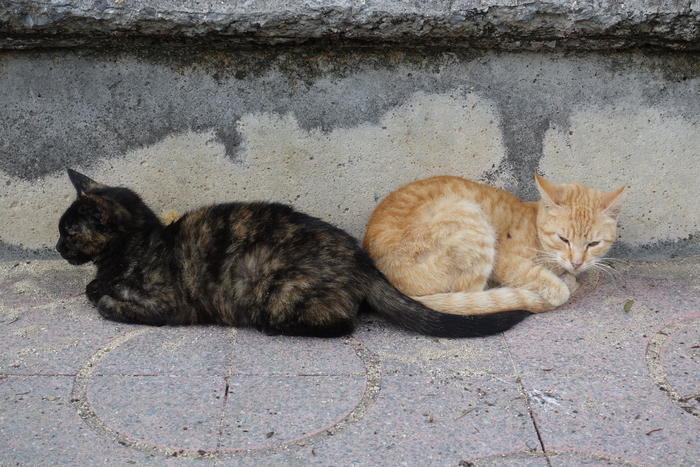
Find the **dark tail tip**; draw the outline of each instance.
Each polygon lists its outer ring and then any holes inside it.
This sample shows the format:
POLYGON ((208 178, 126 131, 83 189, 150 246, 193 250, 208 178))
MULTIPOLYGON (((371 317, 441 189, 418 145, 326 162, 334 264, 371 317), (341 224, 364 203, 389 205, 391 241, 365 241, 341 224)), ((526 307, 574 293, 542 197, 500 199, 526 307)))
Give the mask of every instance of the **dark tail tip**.
POLYGON ((481 315, 457 315, 441 313, 431 314, 433 319, 429 326, 426 326, 425 333, 438 337, 449 337, 453 338, 466 337, 482 337, 500 333, 511 328, 523 320, 531 314, 529 311, 518 310, 481 315))

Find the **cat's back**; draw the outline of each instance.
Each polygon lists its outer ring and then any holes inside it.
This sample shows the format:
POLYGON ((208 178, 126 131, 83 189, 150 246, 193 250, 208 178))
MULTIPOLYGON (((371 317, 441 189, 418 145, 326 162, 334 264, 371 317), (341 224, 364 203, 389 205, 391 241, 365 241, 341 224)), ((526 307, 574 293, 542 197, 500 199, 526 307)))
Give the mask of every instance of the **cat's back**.
POLYGON ((456 176, 436 176, 407 184, 391 193, 377 206, 368 222, 363 247, 370 251, 374 245, 387 243, 392 239, 400 243, 403 233, 415 226, 433 223, 437 217, 450 218, 452 212, 464 207, 464 203, 480 206, 487 210, 496 205, 504 205, 520 202, 517 198, 503 190, 456 176))
POLYGON ((319 252, 331 249, 338 254, 344 253, 351 254, 357 249, 355 240, 345 232, 317 218, 298 211, 285 204, 262 202, 239 202, 206 206, 187 213, 175 223, 167 227, 171 232, 172 242, 176 255, 181 261, 203 262, 214 266, 209 269, 218 269, 216 265, 225 260, 229 260, 252 250, 268 252, 277 255, 278 260, 294 261, 303 256, 308 256, 311 251, 319 252))
POLYGON ((341 230, 321 220, 297 211, 284 204, 255 202, 219 204, 198 209, 186 214, 174 224, 166 228, 172 230, 175 273, 183 298, 219 317, 226 323, 245 323, 248 312, 263 303, 273 294, 321 290, 333 285, 340 290, 354 290, 354 285, 363 278, 358 277, 363 253, 353 238, 341 230))
POLYGON ((338 230, 333 226, 313 217, 300 212, 285 204, 264 202, 234 202, 207 206, 196 209, 185 214, 176 222, 169 226, 177 238, 176 242, 190 242, 201 244, 248 242, 264 239, 271 241, 279 241, 304 231, 321 230, 338 230))

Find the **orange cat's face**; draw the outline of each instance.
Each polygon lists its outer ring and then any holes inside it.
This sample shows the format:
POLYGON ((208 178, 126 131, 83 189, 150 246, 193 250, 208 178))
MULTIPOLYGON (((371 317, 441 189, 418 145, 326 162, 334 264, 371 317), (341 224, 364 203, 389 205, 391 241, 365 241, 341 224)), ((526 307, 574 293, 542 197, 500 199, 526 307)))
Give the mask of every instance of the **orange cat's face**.
POLYGON ((536 175, 536 182, 542 198, 537 220, 538 235, 543 249, 542 254, 546 261, 556 263, 572 274, 576 274, 592 267, 603 258, 616 239, 617 222, 621 201, 620 197, 625 187, 609 193, 603 193, 576 183, 555 185, 536 175))

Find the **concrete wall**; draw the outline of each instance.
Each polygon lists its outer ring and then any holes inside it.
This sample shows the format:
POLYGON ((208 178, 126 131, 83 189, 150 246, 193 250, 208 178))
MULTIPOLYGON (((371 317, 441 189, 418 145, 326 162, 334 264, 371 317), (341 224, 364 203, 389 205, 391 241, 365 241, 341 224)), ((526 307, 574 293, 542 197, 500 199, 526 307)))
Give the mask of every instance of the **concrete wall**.
POLYGON ((609 53, 559 52, 545 53, 447 50, 265 48, 230 51, 162 46, 130 52, 109 50, 3 51, 0 59, 0 258, 50 254, 57 237, 57 220, 74 195, 63 169, 70 166, 106 183, 127 185, 137 190, 157 210, 184 210, 215 201, 264 199, 287 202, 345 228, 358 237, 378 200, 403 183, 437 174, 456 174, 492 183, 532 200, 535 194, 531 173, 537 170, 557 182, 578 180, 603 190, 629 186, 616 255, 643 258, 700 254, 700 182, 700 56, 692 53, 613 52, 609 53))

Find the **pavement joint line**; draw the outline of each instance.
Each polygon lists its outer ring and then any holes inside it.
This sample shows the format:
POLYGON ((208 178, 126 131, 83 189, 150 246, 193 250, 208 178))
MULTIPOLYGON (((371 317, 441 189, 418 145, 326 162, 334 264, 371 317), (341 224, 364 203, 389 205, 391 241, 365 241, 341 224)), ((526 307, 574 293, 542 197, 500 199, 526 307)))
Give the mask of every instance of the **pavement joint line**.
MULTIPOLYGON (((520 460, 524 458, 543 458, 549 462, 549 458, 555 458, 565 456, 575 456, 577 461, 590 461, 603 462, 609 465, 619 465, 633 467, 641 467, 641 464, 637 464, 616 456, 591 452, 580 451, 575 449, 563 449, 554 451, 550 450, 546 452, 520 451, 515 451, 503 454, 496 454, 478 458, 469 461, 474 467, 495 465, 491 461, 520 460)), ((573 465, 569 459, 566 459, 570 461, 569 465, 573 465)))
POLYGON ((382 369, 380 359, 372 352, 357 337, 349 336, 342 339, 342 343, 351 347, 365 367, 365 388, 359 401, 351 410, 329 425, 297 438, 274 445, 254 448, 221 448, 217 442, 217 448, 212 450, 200 449, 181 449, 177 447, 158 445, 152 442, 138 439, 129 433, 122 432, 104 422, 94 410, 88 398, 88 387, 97 367, 108 354, 131 339, 151 331, 148 327, 129 331, 113 339, 84 362, 74 379, 70 400, 76 409, 79 416, 90 428, 100 435, 120 445, 151 454, 172 457, 207 459, 267 456, 300 449, 309 444, 336 434, 349 425, 357 422, 364 417, 379 395, 381 387, 382 369))
POLYGON ((679 321, 673 322, 658 331, 650 338, 645 355, 646 364, 652 379, 659 389, 665 393, 682 409, 686 412, 700 418, 700 410, 696 407, 686 404, 694 395, 682 395, 678 393, 668 380, 667 374, 661 359, 662 352, 665 344, 669 337, 681 329, 692 324, 696 320, 700 319, 700 314, 694 314, 679 321))
POLYGON ((513 356, 505 333, 500 333, 513 368, 514 375, 515 377, 521 393, 524 398, 528 412, 538 439, 543 455, 549 467, 552 467, 551 461, 549 457, 536 420, 532 407, 531 401, 529 395, 524 386, 519 369, 513 356))
POLYGON ((15 378, 20 377, 74 377, 77 375, 75 374, 40 374, 42 373, 36 374, 29 374, 7 373, 0 373, 0 378, 4 378, 11 377, 15 378))
POLYGON ((230 361, 228 366, 228 370, 227 374, 224 378, 225 386, 218 431, 216 449, 218 452, 222 447, 223 435, 226 409, 230 391, 230 381, 235 369, 235 358, 238 333, 236 328, 232 328, 230 332, 231 334, 231 350, 229 356, 230 361))
MULTIPOLYGON (((274 373, 238 373, 226 374, 214 373, 210 374, 204 373, 139 373, 95 373, 91 376, 109 376, 132 377, 220 377, 227 378, 239 376, 248 377, 319 377, 364 376, 364 373, 307 373, 303 374, 287 373, 274 373)), ((18 374, 14 376, 75 376, 75 374, 63 375, 40 374, 34 375, 24 375, 18 374)))

